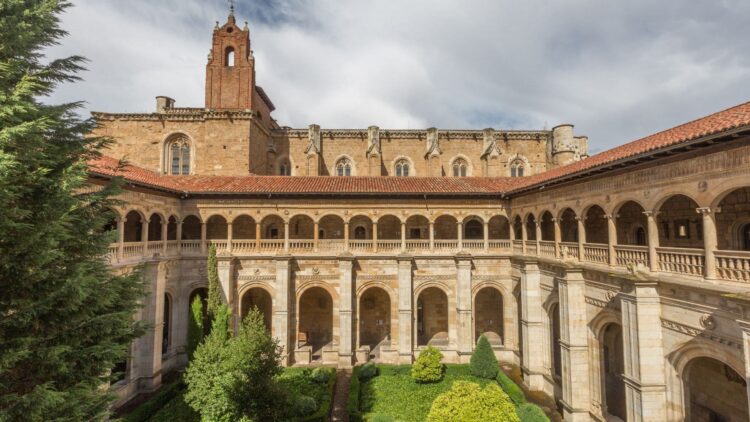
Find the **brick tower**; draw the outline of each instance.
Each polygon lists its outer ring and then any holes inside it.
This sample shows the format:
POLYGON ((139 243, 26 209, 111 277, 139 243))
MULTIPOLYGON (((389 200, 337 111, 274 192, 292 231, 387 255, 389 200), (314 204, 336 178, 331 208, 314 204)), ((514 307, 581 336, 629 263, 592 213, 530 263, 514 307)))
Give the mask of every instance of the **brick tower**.
POLYGON ((209 54, 206 69, 205 107, 209 109, 232 109, 236 110, 253 109, 252 105, 255 79, 254 59, 250 45, 249 27, 240 28, 236 24, 233 7, 224 26, 218 27, 218 21, 213 33, 212 48, 209 54))

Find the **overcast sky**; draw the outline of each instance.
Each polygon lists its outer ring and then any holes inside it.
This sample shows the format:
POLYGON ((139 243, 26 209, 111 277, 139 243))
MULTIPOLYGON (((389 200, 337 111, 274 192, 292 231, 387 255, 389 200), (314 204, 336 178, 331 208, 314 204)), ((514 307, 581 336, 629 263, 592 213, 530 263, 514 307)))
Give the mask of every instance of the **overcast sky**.
MULTIPOLYGON (((383 128, 542 129, 562 123, 574 123, 576 134, 589 135, 591 151, 603 150, 750 99, 750 0, 631 0, 625 1, 579 0, 467 0, 447 1, 237 0, 237 22, 249 21, 258 82, 264 88, 278 109, 273 114, 280 124, 302 128, 313 122, 329 128, 364 128, 373 123, 383 128)), ((205 66, 215 20, 225 23, 229 9, 227 0, 73 0, 75 5, 63 16, 63 25, 71 35, 50 52, 51 57, 77 53, 90 59, 84 82, 60 88, 51 101, 85 100, 90 110, 120 112, 153 111, 156 94, 174 97, 178 106, 203 106, 205 66)))

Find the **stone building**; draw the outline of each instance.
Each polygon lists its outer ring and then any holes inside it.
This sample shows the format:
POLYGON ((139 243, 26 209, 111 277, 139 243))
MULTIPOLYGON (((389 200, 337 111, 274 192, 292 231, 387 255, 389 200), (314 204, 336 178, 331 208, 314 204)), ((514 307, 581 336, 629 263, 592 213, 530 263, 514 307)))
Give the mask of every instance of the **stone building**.
POLYGON ((269 329, 284 347, 284 365, 331 364, 346 367, 368 361, 410 363, 427 344, 441 348, 447 362, 468 362, 479 334, 487 334, 499 359, 520 365, 526 385, 554 396, 566 420, 693 421, 748 421, 750 357, 750 103, 742 104, 587 158, 587 138, 573 136, 572 125, 559 126, 550 131, 452 130, 320 129, 316 124, 302 130, 282 128, 269 116, 274 106, 256 82, 248 28, 238 28, 232 15, 224 26, 215 28, 207 68, 205 108, 175 108, 173 99, 158 97, 156 113, 132 114, 94 113, 101 124, 96 133, 114 136, 116 143, 105 157, 89 163, 92 190, 119 175, 128 181, 122 204, 116 210, 119 241, 111 245, 108 258, 115 271, 129 271, 142 263, 151 288, 139 316, 155 328, 134 343, 122 379, 111 387, 124 400, 159 387, 162 373, 184 366, 189 301, 206 292, 206 253, 210 244, 217 246, 223 298, 233 311, 235 325, 253 305, 263 311, 269 329))

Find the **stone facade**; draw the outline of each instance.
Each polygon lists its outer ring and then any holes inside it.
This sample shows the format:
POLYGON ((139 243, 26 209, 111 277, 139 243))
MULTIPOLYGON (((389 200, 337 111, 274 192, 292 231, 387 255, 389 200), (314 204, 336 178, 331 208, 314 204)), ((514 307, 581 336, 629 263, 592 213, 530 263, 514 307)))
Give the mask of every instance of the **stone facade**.
MULTIPOLYGON (((692 421, 748 421, 750 359, 750 125, 706 139, 703 147, 655 153, 641 162, 607 168, 576 180, 491 196, 470 194, 366 196, 342 192, 321 197, 289 194, 177 194, 132 185, 121 195, 122 203, 116 210, 119 241, 111 246, 109 258, 115 271, 127 271, 144 262, 151 291, 139 316, 155 328, 133 344, 125 378, 111 387, 125 400, 159 386, 161 373, 184 366, 189 301, 206 287, 206 252, 209 244, 217 245, 222 291, 237 324, 252 305, 260 309, 270 330, 284 348, 284 365, 328 364, 346 367, 365 362, 410 363, 427 344, 441 348, 447 362, 468 362, 479 334, 487 334, 499 360, 519 365, 527 387, 554 395, 566 420, 692 421)), ((165 173, 166 143, 175 132, 189 135, 190 173, 204 175, 276 174, 281 157, 289 157, 292 175, 324 175, 338 172, 335 164, 345 155, 352 175, 392 175, 401 153, 410 161, 410 176, 451 174, 453 158, 460 156, 469 163, 468 175, 508 175, 508 159, 521 154, 528 162, 529 175, 584 158, 586 139, 576 139, 567 124, 548 131, 390 131, 372 127, 365 130, 287 129, 263 122, 251 103, 250 110, 182 110, 168 107, 169 99, 162 99, 163 111, 144 115, 96 115, 103 123, 97 133, 115 136, 114 154, 132 152, 131 161, 157 173, 165 173)), ((92 177, 92 188, 107 181, 92 177)))

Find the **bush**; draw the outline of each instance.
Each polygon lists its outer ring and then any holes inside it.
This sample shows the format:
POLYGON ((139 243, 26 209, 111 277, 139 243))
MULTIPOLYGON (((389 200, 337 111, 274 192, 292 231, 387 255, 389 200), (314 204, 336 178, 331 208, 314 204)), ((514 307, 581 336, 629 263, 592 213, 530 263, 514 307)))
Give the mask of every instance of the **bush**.
POLYGON ((542 409, 536 405, 531 403, 524 403, 519 406, 516 411, 519 418, 521 422, 549 422, 550 420, 546 415, 542 409))
POLYGON ((499 371, 497 377, 497 381, 503 390, 510 398, 516 405, 522 405, 525 401, 525 397, 522 389, 506 375, 503 371, 499 371))
POLYGON ((441 362, 443 355, 437 348, 432 347, 428 347, 422 351, 411 369, 411 375, 414 380, 420 383, 428 383, 437 382, 442 379, 443 371, 443 366, 441 362))
POLYGON ((307 416, 312 414, 319 408, 314 398, 304 395, 298 395, 293 401, 292 406, 294 415, 299 416, 307 416))
POLYGON ((433 402, 427 417, 427 422, 442 422, 446 421, 457 422, 492 421, 520 422, 515 407, 507 395, 496 384, 488 384, 483 390, 478 384, 465 381, 456 381, 452 386, 451 390, 438 396, 433 402))
POLYGON ((358 377, 361 382, 366 382, 378 374, 378 369, 376 365, 372 362, 368 362, 361 366, 358 372, 358 377))
POLYGON ((333 374, 334 370, 331 368, 314 368, 311 373, 310 378, 314 381, 322 384, 327 382, 333 374))
POLYGON ((473 374, 478 377, 489 379, 493 379, 497 376, 499 369, 497 360, 489 342, 485 335, 481 335, 475 350, 470 359, 470 366, 473 374))

